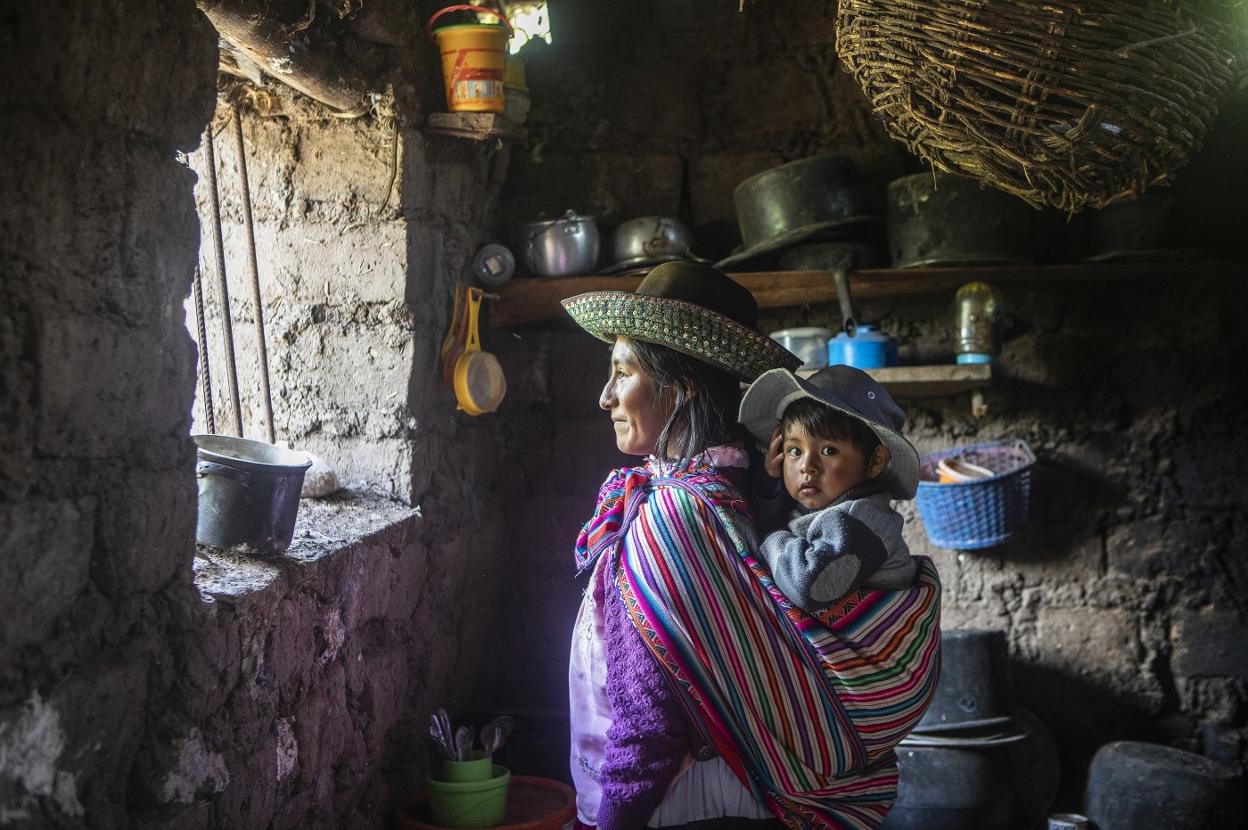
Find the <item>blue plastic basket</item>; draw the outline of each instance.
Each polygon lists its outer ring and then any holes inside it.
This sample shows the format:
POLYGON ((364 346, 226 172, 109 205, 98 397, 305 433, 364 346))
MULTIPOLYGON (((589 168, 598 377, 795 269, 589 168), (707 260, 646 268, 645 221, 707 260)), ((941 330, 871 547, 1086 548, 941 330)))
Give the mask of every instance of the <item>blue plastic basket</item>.
POLYGON ((1007 440, 957 447, 923 455, 920 461, 920 479, 915 500, 931 545, 948 549, 971 550, 986 548, 1001 544, 1022 530, 1029 517, 1030 473, 1036 459, 1028 445, 1020 440, 1007 440), (942 459, 957 457, 995 472, 993 477, 958 483, 939 483, 936 467, 942 459))

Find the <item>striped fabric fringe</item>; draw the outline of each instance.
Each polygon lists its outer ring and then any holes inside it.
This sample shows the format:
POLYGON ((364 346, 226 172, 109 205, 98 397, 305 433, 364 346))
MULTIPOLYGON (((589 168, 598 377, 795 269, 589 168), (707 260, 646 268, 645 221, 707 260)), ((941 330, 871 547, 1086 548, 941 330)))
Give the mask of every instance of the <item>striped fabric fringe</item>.
POLYGON ((930 702, 939 672, 939 580, 931 560, 921 556, 915 586, 905 591, 857 591, 815 619, 790 603, 775 586, 765 566, 754 555, 758 538, 744 501, 729 482, 712 467, 694 465, 661 475, 645 467, 616 470, 600 490, 598 508, 577 542, 577 561, 581 570, 608 552, 614 581, 644 641, 673 678, 687 706, 742 783, 791 827, 866 830, 879 827, 897 795, 895 745, 914 728, 930 702))

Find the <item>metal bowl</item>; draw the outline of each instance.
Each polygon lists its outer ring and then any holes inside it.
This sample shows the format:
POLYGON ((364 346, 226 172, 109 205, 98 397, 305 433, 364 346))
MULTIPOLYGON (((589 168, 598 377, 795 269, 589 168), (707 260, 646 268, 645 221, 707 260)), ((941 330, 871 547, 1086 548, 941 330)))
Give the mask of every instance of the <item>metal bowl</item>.
POLYGON ((686 226, 674 217, 648 216, 628 220, 617 227, 613 235, 613 258, 616 263, 633 260, 642 261, 658 261, 683 257, 688 254, 691 243, 691 235, 686 226))
POLYGON ((600 238, 598 229, 593 217, 578 214, 570 210, 558 219, 526 223, 518 227, 518 248, 524 264, 530 273, 537 276, 556 276, 585 275, 593 273, 599 256, 600 238))

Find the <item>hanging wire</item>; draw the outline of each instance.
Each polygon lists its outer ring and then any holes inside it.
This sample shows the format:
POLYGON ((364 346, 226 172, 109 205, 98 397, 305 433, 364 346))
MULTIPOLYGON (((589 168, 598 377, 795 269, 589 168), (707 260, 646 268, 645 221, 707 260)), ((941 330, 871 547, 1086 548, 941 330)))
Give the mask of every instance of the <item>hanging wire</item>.
POLYGON ((233 133, 238 160, 242 197, 242 210, 246 234, 248 261, 250 274, 252 299, 258 348, 262 398, 268 442, 275 443, 275 430, 271 397, 269 368, 257 258, 244 137, 239 109, 235 105, 232 109, 233 133))
POLYGON ((198 362, 201 403, 208 433, 216 434, 215 416, 210 374, 201 270, 197 263, 194 273, 193 282, 193 294, 196 319, 198 346, 198 362))
POLYGON ((214 142, 210 125, 205 134, 206 169, 209 185, 212 209, 213 231, 216 262, 218 297, 221 308, 223 343, 227 367, 227 383, 231 402, 234 430, 236 437, 243 437, 243 431, 232 326, 232 320, 226 271, 214 142))

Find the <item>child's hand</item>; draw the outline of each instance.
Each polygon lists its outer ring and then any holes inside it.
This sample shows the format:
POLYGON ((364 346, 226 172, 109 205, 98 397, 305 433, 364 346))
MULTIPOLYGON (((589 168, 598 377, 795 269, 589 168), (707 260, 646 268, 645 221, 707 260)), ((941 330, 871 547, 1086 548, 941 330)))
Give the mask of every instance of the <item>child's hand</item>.
POLYGON ((777 426, 764 457, 764 469, 768 476, 777 479, 782 478, 783 472, 783 435, 777 426))

